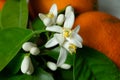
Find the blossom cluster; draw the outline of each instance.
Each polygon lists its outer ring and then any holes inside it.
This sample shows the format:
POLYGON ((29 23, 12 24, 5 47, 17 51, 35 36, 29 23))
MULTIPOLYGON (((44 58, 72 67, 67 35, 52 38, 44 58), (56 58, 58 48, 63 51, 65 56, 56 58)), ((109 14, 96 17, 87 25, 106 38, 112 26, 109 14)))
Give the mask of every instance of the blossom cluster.
POLYGON ((50 39, 45 45, 46 48, 49 48, 54 47, 54 46, 59 44, 60 46, 60 53, 57 61, 57 65, 58 67, 62 65, 65 61, 67 57, 68 52, 72 54, 72 53, 76 53, 76 51, 77 47, 82 48, 82 41, 83 41, 81 37, 78 33, 80 29, 80 26, 79 25, 73 29, 72 29, 74 24, 75 18, 74 10, 72 6, 67 6, 65 10, 65 13, 63 14, 58 14, 57 7, 56 3, 55 5, 54 3, 50 9, 48 14, 39 13, 39 16, 41 20, 42 20, 46 27, 46 30, 52 32, 54 32, 53 38, 50 39))
MULTIPOLYGON (((53 37, 49 40, 46 42, 45 47, 46 48, 51 48, 57 45, 59 45, 60 49, 59 57, 58 58, 57 63, 56 63, 49 61, 47 63, 48 68, 52 70, 53 71, 54 71, 59 67, 63 69, 67 69, 71 68, 71 65, 65 63, 68 53, 72 54, 77 52, 76 51, 77 47, 80 48, 82 48, 82 43, 83 41, 81 37, 78 33, 80 29, 80 28, 79 24, 77 27, 73 28, 74 23, 75 19, 75 17, 74 10, 72 6, 67 6, 65 9, 64 13, 58 13, 57 6, 56 4, 53 4, 50 9, 48 13, 48 14, 39 13, 39 16, 40 18, 43 22, 46 27, 45 29, 50 32, 53 33, 53 37)), ((31 42, 27 42, 25 43, 24 43, 22 47, 24 51, 30 51, 30 52, 29 56, 28 53, 24 58, 21 65, 21 71, 24 73, 29 75, 33 73, 34 69, 33 64, 32 66, 32 62, 30 58, 30 54, 33 55, 37 55, 41 52, 40 51, 36 44, 35 44, 31 42)))

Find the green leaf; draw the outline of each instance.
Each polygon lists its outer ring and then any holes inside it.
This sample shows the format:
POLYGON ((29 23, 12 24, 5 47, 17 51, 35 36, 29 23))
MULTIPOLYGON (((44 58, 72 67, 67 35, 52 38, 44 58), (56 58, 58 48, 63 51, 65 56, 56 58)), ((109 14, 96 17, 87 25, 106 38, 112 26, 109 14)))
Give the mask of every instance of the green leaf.
POLYGON ((119 74, 118 74, 119 72, 115 64, 109 59, 104 55, 101 53, 93 49, 87 47, 83 47, 83 48, 78 50, 76 56, 75 54, 74 67, 73 65, 74 71, 74 80, 119 80, 120 78, 119 79, 119 74))
POLYGON ((0 31, 0 36, 1 34, 0 39, 0 71, 13 59, 21 48, 22 44, 28 40, 33 36, 33 32, 30 30, 19 28, 6 28, 8 29, 4 29, 0 31))
POLYGON ((1 18, 1 10, 0 13, 0 31, 2 29, 1 18))
POLYGON ((62 69, 57 70, 57 73, 56 71, 54 75, 55 79, 56 80, 73 80, 73 69, 72 68, 68 70, 62 69))
POLYGON ((1 19, 3 27, 2 28, 14 27, 18 27, 25 28, 27 27, 28 13, 28 8, 27 1, 25 0, 7 0, 5 5, 2 11, 2 14, 1 19))
POLYGON ((0 30, 2 26, 1 21, 1 10, 0 13, 0 30))
POLYGON ((24 53, 18 53, 1 72, 2 75, 6 75, 6 76, 9 76, 18 73, 19 70, 20 70, 21 63, 23 59, 25 54, 24 53), (14 66, 13 66, 14 65, 14 66), (14 68, 13 68, 14 67, 14 68))
POLYGON ((45 30, 45 26, 42 21, 41 21, 39 17, 38 17, 32 22, 32 26, 33 30, 38 31, 45 30))
MULTIPOLYGON (((61 77, 62 79, 60 80, 73 80, 73 73, 72 75, 73 71, 72 69, 69 70, 61 70, 61 77)), ((59 77, 58 76, 58 78, 59 78, 59 77)))
POLYGON ((30 76, 31 75, 27 75, 23 74, 14 76, 6 79, 1 79, 4 80, 54 80, 52 76, 48 73, 42 69, 40 68, 36 70, 35 69, 36 73, 35 71, 34 74, 30 76))

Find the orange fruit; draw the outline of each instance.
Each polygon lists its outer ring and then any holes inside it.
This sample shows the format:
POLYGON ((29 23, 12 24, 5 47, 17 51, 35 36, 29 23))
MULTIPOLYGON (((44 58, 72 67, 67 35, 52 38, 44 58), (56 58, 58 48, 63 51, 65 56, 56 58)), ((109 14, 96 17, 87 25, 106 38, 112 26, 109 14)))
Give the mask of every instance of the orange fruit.
POLYGON ((4 3, 5 5, 5 0, 0 0, 0 10, 2 10, 4 3))
POLYGON ((75 8, 75 12, 80 13, 88 11, 96 10, 97 8, 97 0, 30 0, 29 4, 30 8, 30 13, 32 16, 33 17, 37 16, 39 12, 40 14, 40 12, 43 13, 48 13, 49 10, 52 5, 52 4, 56 3, 58 7, 58 10, 62 10, 68 5, 70 5, 74 7, 75 8))
POLYGON ((79 24, 81 27, 81 29, 79 33, 83 38, 83 44, 87 46, 91 47, 98 50, 99 51, 101 51, 103 53, 116 63, 119 68, 120 68, 120 19, 117 18, 109 14, 101 12, 95 11, 91 11, 93 12, 87 12, 82 14, 77 17, 75 22, 75 26, 79 24))

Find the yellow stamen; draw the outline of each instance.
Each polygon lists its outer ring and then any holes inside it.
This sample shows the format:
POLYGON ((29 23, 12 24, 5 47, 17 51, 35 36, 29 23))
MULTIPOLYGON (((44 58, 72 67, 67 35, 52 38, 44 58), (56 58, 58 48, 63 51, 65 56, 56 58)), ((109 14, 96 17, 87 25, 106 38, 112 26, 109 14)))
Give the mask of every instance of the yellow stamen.
POLYGON ((70 44, 69 47, 70 53, 76 53, 76 51, 77 47, 73 44, 70 44))
POLYGON ((70 36, 71 32, 71 30, 63 29, 63 35, 65 38, 70 36))
POLYGON ((54 17, 54 14, 53 13, 49 13, 48 15, 47 13, 47 17, 52 18, 54 17))

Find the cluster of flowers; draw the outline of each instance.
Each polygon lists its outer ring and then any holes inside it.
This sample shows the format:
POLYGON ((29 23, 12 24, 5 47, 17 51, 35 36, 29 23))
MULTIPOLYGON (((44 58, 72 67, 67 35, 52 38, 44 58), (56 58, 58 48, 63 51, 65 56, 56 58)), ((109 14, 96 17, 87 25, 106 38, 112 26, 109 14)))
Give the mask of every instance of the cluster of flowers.
MULTIPOLYGON (((76 53, 77 46, 78 48, 82 48, 82 41, 83 41, 81 37, 78 33, 80 29, 80 26, 79 25, 73 29, 73 25, 75 20, 75 16, 73 7, 71 6, 67 6, 65 10, 64 14, 58 14, 57 5, 55 4, 54 3, 50 9, 48 14, 39 13, 39 16, 40 18, 43 22, 46 27, 46 29, 47 31, 54 32, 54 35, 53 36, 45 45, 46 48, 50 48, 55 46, 58 45, 60 46, 60 53, 58 58, 57 63, 52 62, 48 61, 47 63, 48 67, 49 68, 54 71, 59 67, 65 69, 69 69, 71 66, 67 64, 65 64, 66 58, 67 58, 67 54, 69 53, 71 54, 76 53)), ((24 57, 21 67, 21 71, 24 73, 28 74, 32 74, 34 69, 33 68, 31 60, 29 56, 28 55, 24 57)), ((23 49, 26 51, 31 51, 29 52, 33 55, 38 55, 40 52, 38 48, 37 48, 35 44, 31 43, 33 44, 27 45, 23 44, 23 49)))
POLYGON ((52 36, 54 37, 50 39, 45 45, 46 48, 49 48, 59 44, 60 46, 60 54, 57 61, 57 65, 58 67, 62 65, 65 61, 67 57, 67 54, 68 52, 72 54, 72 53, 76 53, 76 49, 77 47, 82 48, 82 41, 83 41, 81 37, 78 33, 80 29, 80 26, 79 25, 72 30, 75 19, 74 10, 72 6, 67 6, 65 10, 65 13, 63 14, 58 14, 57 7, 56 3, 55 5, 54 3, 50 9, 48 14, 44 14, 40 13, 39 14, 40 19, 42 20, 46 27, 47 32, 48 31, 55 32, 54 36, 52 36))

